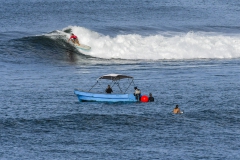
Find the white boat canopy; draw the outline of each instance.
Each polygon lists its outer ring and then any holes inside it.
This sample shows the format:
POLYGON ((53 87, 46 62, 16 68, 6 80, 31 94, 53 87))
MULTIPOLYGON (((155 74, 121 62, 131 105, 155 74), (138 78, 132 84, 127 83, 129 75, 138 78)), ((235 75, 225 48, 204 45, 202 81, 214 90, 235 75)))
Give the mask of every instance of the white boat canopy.
POLYGON ((133 79, 133 77, 125 75, 119 74, 106 74, 108 75, 104 75, 98 78, 96 83, 88 90, 91 91, 92 89, 98 82, 99 81, 104 79, 105 80, 110 80, 112 81, 111 86, 112 88, 114 85, 118 86, 119 90, 120 88, 121 93, 125 93, 132 84, 135 86, 133 79), (127 79, 130 81, 128 82, 129 84, 125 91, 122 91, 124 90, 120 87, 119 82, 122 79, 127 79))
POLYGON ((98 80, 101 79, 105 79, 115 81, 126 78, 130 78, 133 79, 133 77, 125 75, 117 74, 107 74, 109 75, 104 75, 98 78, 98 80))

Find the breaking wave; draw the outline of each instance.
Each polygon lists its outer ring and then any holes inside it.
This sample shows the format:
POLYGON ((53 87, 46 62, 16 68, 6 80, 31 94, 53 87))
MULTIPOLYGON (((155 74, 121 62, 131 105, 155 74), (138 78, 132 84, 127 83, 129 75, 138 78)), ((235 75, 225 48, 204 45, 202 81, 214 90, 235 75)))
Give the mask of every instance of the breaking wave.
POLYGON ((74 52, 79 53, 87 57, 94 57, 104 59, 127 59, 131 60, 140 59, 152 60, 171 59, 209 59, 240 58, 240 35, 232 35, 220 33, 204 32, 190 32, 186 33, 172 32, 162 32, 154 35, 144 36, 137 34, 122 34, 114 36, 105 35, 82 27, 74 26, 70 26, 61 30, 57 30, 47 34, 40 36, 31 41, 36 41, 42 45, 46 49, 50 49, 53 51, 70 50, 74 50, 74 52), (70 33, 76 34, 79 38, 80 43, 91 46, 92 50, 88 51, 78 50, 66 40, 70 37, 70 33))

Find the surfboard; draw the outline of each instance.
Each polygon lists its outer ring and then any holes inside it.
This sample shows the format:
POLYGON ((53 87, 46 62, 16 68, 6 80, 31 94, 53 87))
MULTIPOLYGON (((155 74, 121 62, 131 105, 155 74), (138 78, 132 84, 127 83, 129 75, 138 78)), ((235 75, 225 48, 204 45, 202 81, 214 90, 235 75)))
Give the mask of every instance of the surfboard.
POLYGON ((90 50, 91 48, 92 47, 82 44, 79 45, 81 46, 74 44, 74 46, 78 49, 86 50, 90 50))

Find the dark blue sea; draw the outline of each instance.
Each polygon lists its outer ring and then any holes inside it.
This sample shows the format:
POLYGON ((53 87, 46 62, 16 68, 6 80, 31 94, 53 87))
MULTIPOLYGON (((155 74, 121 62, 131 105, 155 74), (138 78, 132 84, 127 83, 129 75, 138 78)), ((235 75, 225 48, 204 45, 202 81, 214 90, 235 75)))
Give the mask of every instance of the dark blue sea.
MULTIPOLYGON (((234 0, 160 0, 30 0, 0 0, 0 151, 0 160, 94 160, 98 159, 117 160, 151 160, 155 159, 170 160, 235 160, 240 159, 240 18, 240 1, 234 0), (128 75, 134 77, 134 81, 144 94, 152 93, 156 101, 149 103, 114 103, 80 102, 74 93, 74 89, 90 89, 100 76, 111 73, 128 75), (71 32, 78 36, 80 43, 91 46, 91 51, 79 50, 67 41, 71 32), (171 113, 177 103, 184 113, 176 116, 171 113)), ((134 92, 131 86, 129 93, 134 92)))

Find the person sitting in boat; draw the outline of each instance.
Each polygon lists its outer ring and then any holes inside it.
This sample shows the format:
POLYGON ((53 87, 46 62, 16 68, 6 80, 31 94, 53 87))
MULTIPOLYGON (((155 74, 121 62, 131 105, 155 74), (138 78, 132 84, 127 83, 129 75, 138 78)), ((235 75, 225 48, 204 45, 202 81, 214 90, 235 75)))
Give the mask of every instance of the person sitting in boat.
POLYGON ((72 33, 69 39, 68 38, 68 42, 70 40, 75 44, 79 45, 80 47, 80 44, 77 36, 72 33))
POLYGON ((140 89, 139 89, 136 87, 133 88, 135 89, 134 96, 136 97, 137 101, 139 101, 141 96, 141 92, 140 89))
POLYGON ((181 112, 179 108, 178 109, 178 105, 175 105, 177 106, 173 109, 173 113, 176 114, 180 114, 181 112))
POLYGON ((154 102, 154 96, 153 98, 152 93, 149 93, 149 100, 147 101, 152 102, 154 102))
POLYGON ((110 86, 109 84, 105 91, 106 93, 111 94, 113 91, 111 87, 110 86))

